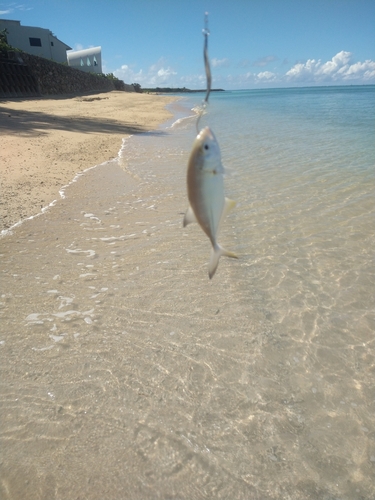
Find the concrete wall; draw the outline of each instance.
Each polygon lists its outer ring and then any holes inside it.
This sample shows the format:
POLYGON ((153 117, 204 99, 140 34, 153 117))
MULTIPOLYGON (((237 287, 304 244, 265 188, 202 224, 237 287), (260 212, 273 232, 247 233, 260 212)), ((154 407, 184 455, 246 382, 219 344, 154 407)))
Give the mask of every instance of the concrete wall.
POLYGON ((0 59, 0 99, 10 97, 35 97, 40 96, 40 92, 38 82, 28 66, 24 64, 21 64, 14 60, 9 60, 9 61, 0 59))
POLYGON ((20 21, 4 20, 0 18, 0 30, 6 29, 8 31, 7 38, 8 44, 30 54, 49 59, 63 63, 67 61, 66 50, 71 48, 54 36, 50 30, 36 27, 25 26, 21 26, 20 21))
POLYGON ((102 76, 86 73, 52 61, 25 53, 20 53, 15 55, 13 60, 0 60, 0 98, 15 97, 26 97, 34 95, 51 95, 74 94, 102 92, 115 90, 134 91, 133 87, 122 82, 115 82, 102 76))

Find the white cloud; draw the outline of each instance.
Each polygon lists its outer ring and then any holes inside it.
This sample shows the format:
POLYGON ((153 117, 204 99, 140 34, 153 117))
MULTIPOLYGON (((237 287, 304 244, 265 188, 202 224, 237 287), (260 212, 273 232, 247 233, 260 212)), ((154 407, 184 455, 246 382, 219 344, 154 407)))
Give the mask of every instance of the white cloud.
POLYGON ((352 77, 356 77, 361 74, 364 81, 375 80, 375 62, 370 60, 366 60, 365 62, 358 62, 349 66, 344 76, 344 79, 347 80, 351 79, 352 77))
MULTIPOLYGON (((306 61, 295 64, 287 71, 285 69, 286 61, 280 60, 278 71, 273 68, 269 71, 251 72, 242 67, 231 65, 229 59, 211 59, 213 82, 213 88, 233 89, 237 88, 268 87, 281 87, 299 85, 311 86, 315 85, 346 84, 364 84, 375 83, 375 62, 371 60, 355 61, 352 53, 345 51, 340 51, 328 61, 311 58, 306 61), (223 69, 218 72, 217 68, 224 68, 229 64, 233 69, 230 74, 223 69)), ((203 71, 199 73, 182 74, 162 58, 147 69, 139 69, 126 63, 112 73, 127 83, 139 83, 143 87, 185 87, 193 89, 204 89, 206 85, 206 77, 203 71)))
POLYGON ((177 73, 170 68, 169 67, 167 68, 162 68, 158 70, 157 75, 159 77, 166 79, 170 76, 172 75, 176 75, 177 73))
POLYGON ((144 76, 143 71, 142 69, 137 72, 135 71, 129 66, 125 64, 125 65, 120 66, 122 67, 118 69, 113 72, 115 76, 121 79, 127 83, 144 83, 144 76))
POLYGON ((263 67, 269 64, 269 63, 277 61, 279 59, 275 56, 271 55, 270 56, 266 56, 259 59, 255 61, 252 65, 252 66, 259 67, 263 67))
POLYGON ((82 44, 78 43, 77 43, 73 45, 75 46, 74 47, 73 49, 68 51, 68 52, 75 51, 79 51, 84 49, 84 46, 82 44))
POLYGON ((204 74, 195 74, 193 75, 185 75, 180 77, 179 80, 180 83, 179 86, 186 86, 193 89, 196 88, 204 89, 206 86, 206 75, 204 74))
POLYGON ((33 10, 33 7, 29 7, 23 4, 19 4, 11 3, 4 9, 6 10, 0 10, 0 15, 7 15, 12 13, 16 11, 28 11, 33 10))
POLYGON ((331 60, 324 63, 321 60, 309 59, 304 63, 295 64, 285 75, 287 81, 292 82, 303 82, 312 84, 327 83, 345 83, 348 81, 355 81, 359 83, 368 83, 375 78, 375 62, 370 60, 363 62, 352 62, 352 53, 345 51, 341 51, 334 56, 331 60))
POLYGON ((243 59, 238 63, 238 67, 240 67, 244 68, 248 67, 250 63, 249 59, 243 59))
POLYGON ((320 62, 314 59, 310 59, 305 63, 300 63, 296 64, 286 73, 286 77, 290 77, 290 79, 303 79, 311 76, 314 72, 317 66, 319 66, 320 62))
POLYGON ((213 58, 211 61, 211 66, 215 68, 226 67, 227 67, 231 64, 230 63, 229 59, 225 58, 221 59, 213 58))
POLYGON ((152 87, 161 85, 168 86, 175 86, 174 77, 178 74, 175 70, 169 66, 166 65, 166 62, 162 57, 158 62, 150 66, 146 72, 142 69, 137 71, 133 67, 126 64, 121 66, 121 67, 113 72, 114 75, 127 83, 138 83, 144 87, 152 87))
POLYGON ((321 65, 317 72, 317 74, 325 75, 329 76, 345 71, 350 61, 352 55, 350 52, 342 51, 337 54, 329 61, 321 65))
POLYGON ((309 59, 305 62, 300 62, 294 65, 287 71, 285 69, 285 61, 280 60, 279 71, 262 71, 257 73, 249 72, 237 73, 233 72, 225 75, 215 75, 213 71, 214 87, 227 89, 279 87, 302 85, 304 86, 327 85, 368 84, 375 84, 375 61, 370 60, 360 61, 355 61, 352 53, 345 51, 340 51, 328 61, 323 61, 320 59, 309 59))
POLYGON ((261 72, 256 75, 259 80, 266 80, 268 81, 275 80, 276 76, 276 74, 269 71, 263 71, 265 72, 261 72))

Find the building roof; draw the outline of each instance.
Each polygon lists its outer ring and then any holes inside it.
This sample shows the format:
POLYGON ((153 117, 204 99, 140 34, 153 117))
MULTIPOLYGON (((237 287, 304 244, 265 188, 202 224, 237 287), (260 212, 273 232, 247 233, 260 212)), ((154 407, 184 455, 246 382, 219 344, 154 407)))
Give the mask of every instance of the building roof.
POLYGON ((76 51, 74 50, 67 53, 68 57, 70 56, 81 57, 85 57, 93 55, 97 55, 97 54, 101 53, 101 46, 96 46, 98 47, 94 47, 86 49, 76 51))
POLYGON ((0 24, 5 25, 5 27, 8 23, 8 26, 14 25, 23 29, 42 30, 46 31, 63 45, 65 46, 66 50, 72 50, 72 47, 71 47, 57 38, 53 33, 52 31, 46 28, 37 27, 33 26, 27 26, 21 25, 21 21, 15 20, 0 19, 0 24))

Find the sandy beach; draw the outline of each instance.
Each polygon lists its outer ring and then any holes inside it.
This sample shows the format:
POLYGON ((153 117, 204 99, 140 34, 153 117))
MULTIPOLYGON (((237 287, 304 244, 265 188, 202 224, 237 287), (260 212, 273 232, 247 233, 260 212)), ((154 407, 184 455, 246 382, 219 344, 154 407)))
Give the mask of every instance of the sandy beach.
POLYGON ((59 197, 59 189, 71 181, 76 173, 116 157, 121 146, 122 139, 129 135, 154 129, 171 116, 164 106, 176 98, 170 97, 121 92, 114 92, 83 96, 59 96, 55 98, 31 99, 15 99, 0 102, 0 120, 1 142, 0 158, 1 172, 0 229, 6 229, 19 221, 37 213, 51 202, 59 197))

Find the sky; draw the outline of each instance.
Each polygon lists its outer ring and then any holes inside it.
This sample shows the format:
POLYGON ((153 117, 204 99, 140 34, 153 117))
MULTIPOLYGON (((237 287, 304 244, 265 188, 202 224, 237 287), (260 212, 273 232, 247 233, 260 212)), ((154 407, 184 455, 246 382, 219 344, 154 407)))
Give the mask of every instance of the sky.
POLYGON ((375 0, 68 0, 27 0, 16 2, 0 0, 0 18, 18 20, 25 26, 35 26, 51 30, 56 37, 76 50, 102 46, 103 72, 113 74, 127 83, 138 83, 143 87, 184 87, 194 89, 206 88, 203 59, 203 40, 204 12, 209 12, 209 50, 214 88, 235 89, 329 85, 375 84, 375 0))

